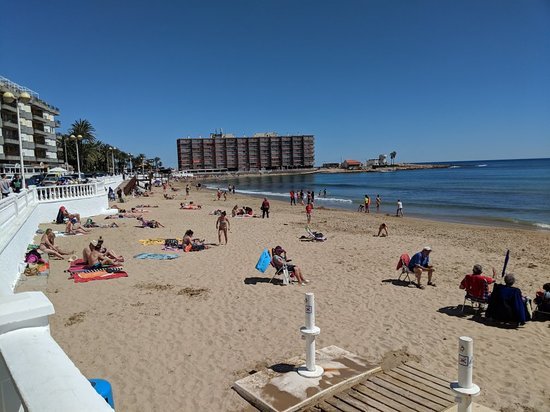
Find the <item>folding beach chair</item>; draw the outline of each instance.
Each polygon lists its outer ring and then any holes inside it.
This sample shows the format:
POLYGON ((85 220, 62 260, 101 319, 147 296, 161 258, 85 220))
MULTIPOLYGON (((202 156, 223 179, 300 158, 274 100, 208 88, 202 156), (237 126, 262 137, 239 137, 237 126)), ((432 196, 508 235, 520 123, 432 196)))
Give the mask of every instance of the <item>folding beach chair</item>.
POLYGON ((539 301, 537 298, 534 302, 535 304, 535 308, 533 312, 533 319, 537 319, 541 318, 541 315, 546 318, 550 318, 550 300, 546 300, 542 297, 539 301))
POLYGON ((489 296, 489 286, 486 280, 480 277, 472 276, 472 282, 477 282, 482 283, 481 288, 476 288, 473 284, 468 288, 466 289, 466 293, 463 304, 462 309, 463 313, 467 301, 471 302, 472 309, 475 309, 477 305, 477 312, 478 314, 485 310, 488 304, 489 296), (471 292, 474 290, 482 290, 482 296, 476 296, 471 292))
POLYGON ((284 263, 282 267, 278 268, 275 265, 273 261, 274 249, 272 249, 271 252, 272 259, 271 260, 271 264, 276 270, 275 274, 274 274, 269 283, 271 283, 276 276, 281 275, 282 275, 282 279, 283 285, 289 285, 291 280, 290 279, 290 275, 286 263, 284 263))
POLYGON ((401 269, 401 272, 398 278, 398 282, 399 281, 407 282, 409 285, 415 281, 411 280, 410 275, 414 273, 410 270, 408 266, 410 262, 410 256, 405 253, 400 256, 396 269, 397 270, 401 269))

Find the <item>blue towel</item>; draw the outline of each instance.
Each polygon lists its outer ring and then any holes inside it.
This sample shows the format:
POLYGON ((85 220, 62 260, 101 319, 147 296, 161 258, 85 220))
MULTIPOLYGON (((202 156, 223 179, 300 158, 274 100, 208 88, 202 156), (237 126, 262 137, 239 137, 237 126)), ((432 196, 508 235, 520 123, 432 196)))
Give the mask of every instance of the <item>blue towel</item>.
POLYGON ((255 267, 256 269, 262 273, 266 273, 265 272, 269 266, 271 261, 271 257, 269 252, 268 249, 264 249, 255 267))
POLYGON ((177 254, 168 254, 148 253, 140 253, 142 254, 135 255, 134 258, 141 259, 145 259, 164 260, 169 260, 178 258, 180 256, 177 254))

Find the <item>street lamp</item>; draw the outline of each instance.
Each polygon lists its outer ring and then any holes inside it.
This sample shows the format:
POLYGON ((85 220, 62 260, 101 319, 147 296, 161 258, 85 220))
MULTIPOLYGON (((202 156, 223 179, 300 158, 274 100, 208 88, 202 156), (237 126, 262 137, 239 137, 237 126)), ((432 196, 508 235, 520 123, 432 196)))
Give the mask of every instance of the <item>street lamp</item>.
POLYGON ((109 148, 111 152, 112 161, 113 175, 115 175, 115 169, 114 154, 114 150, 116 150, 116 147, 112 147, 113 146, 109 147, 109 148))
POLYGON ((5 92, 3 95, 3 100, 7 103, 12 103, 14 100, 16 103, 17 121, 18 129, 18 136, 19 142, 20 160, 21 174, 22 184, 22 188, 25 189, 26 187, 24 168, 23 148, 22 141, 20 120, 19 103, 20 102, 24 104, 29 103, 32 97, 26 92, 22 92, 17 99, 12 92, 5 92))
POLYGON ((82 135, 78 134, 80 135, 74 136, 76 135, 72 135, 69 137, 73 140, 75 140, 76 149, 77 159, 78 179, 80 180, 81 176, 80 162, 79 155, 79 151, 78 142, 81 138, 82 140, 82 135))
POLYGON ((132 174, 133 165, 132 164, 132 154, 130 153, 128 153, 129 158, 130 168, 129 173, 132 174))

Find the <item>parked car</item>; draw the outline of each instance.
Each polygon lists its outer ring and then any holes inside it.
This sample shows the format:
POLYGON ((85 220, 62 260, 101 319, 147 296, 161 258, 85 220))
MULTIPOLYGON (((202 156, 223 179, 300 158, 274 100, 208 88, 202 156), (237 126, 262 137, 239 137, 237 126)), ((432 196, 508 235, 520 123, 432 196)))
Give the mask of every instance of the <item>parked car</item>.
POLYGON ((41 186, 53 186, 57 185, 59 178, 57 175, 46 175, 46 176, 42 181, 40 185, 41 186))
POLYGON ((43 174, 36 174, 38 175, 34 175, 27 179, 26 180, 26 185, 29 186, 33 185, 37 186, 41 184, 41 183, 45 177, 45 175, 43 174))

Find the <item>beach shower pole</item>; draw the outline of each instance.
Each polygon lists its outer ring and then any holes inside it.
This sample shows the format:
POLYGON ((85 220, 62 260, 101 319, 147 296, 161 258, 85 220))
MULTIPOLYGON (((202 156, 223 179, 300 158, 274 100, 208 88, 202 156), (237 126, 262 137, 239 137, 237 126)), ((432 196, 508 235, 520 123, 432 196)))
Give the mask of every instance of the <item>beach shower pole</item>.
POLYGON ((306 325, 300 328, 300 333, 306 338, 306 364, 299 367, 297 371, 301 376, 312 378, 316 378, 321 377, 324 371, 323 368, 315 364, 315 337, 320 334, 320 328, 315 325, 315 308, 314 293, 305 293, 305 323, 306 325))
POLYGON ((472 397, 477 396, 480 392, 480 388, 472 382, 473 368, 473 338, 463 336, 459 338, 458 365, 458 381, 451 382, 450 387, 456 396, 457 408, 457 412, 472 412, 472 397))

